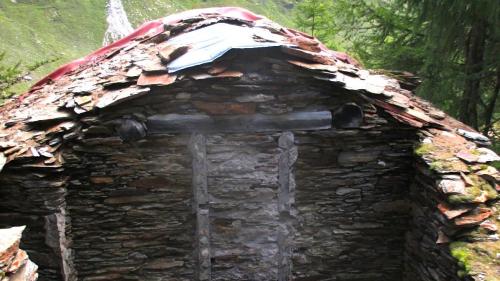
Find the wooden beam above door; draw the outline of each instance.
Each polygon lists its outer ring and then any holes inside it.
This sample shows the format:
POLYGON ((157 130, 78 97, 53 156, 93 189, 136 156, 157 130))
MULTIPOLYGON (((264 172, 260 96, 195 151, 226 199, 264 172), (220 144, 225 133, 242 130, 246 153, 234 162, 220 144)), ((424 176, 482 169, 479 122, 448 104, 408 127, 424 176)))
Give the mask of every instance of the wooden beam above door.
POLYGON ((190 132, 267 132, 278 131, 301 130, 315 130, 330 129, 332 126, 332 115, 330 111, 306 111, 275 115, 256 114, 248 115, 214 116, 203 114, 172 114, 156 115, 148 117, 146 125, 149 134, 160 134, 190 132))

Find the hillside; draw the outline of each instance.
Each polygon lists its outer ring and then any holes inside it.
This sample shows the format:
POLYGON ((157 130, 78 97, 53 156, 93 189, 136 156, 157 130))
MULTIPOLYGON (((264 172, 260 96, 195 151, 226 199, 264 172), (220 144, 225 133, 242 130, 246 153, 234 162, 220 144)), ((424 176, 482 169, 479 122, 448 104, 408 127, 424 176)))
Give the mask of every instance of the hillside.
MULTIPOLYGON (((106 27, 105 12, 106 0, 0 0, 0 52, 7 51, 8 63, 21 62, 23 66, 27 66, 48 61, 52 61, 32 73, 34 81, 62 64, 85 55, 101 46, 106 27)), ((214 6, 241 6, 268 17, 286 26, 292 26, 293 22, 290 16, 290 11, 295 0, 173 0, 122 0, 130 21, 135 28, 145 21, 162 17, 177 12, 189 9, 214 6)), ((30 83, 26 83, 14 90, 19 91, 26 90, 30 83)))

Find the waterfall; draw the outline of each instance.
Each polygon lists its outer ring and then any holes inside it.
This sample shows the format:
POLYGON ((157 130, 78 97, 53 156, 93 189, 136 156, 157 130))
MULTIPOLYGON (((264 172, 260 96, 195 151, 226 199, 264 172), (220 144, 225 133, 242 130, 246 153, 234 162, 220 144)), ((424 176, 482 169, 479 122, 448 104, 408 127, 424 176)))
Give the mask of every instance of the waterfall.
POLYGON ((108 45, 124 37, 133 31, 133 28, 129 21, 121 0, 108 0, 106 8, 106 13, 108 26, 106 31, 104 35, 103 46, 108 45))

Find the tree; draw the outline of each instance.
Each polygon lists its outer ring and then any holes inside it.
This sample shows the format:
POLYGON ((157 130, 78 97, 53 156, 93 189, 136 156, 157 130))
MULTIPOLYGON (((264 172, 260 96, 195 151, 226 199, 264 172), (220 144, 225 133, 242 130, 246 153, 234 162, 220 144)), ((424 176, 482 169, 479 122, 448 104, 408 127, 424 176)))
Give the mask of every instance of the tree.
POLYGON ((42 67, 46 65, 57 61, 61 59, 61 57, 54 57, 38 61, 30 65, 22 65, 21 62, 12 65, 12 64, 5 63, 6 56, 6 52, 0 52, 0 105, 5 100, 21 92, 29 87, 27 82, 32 80, 31 73, 42 67), (17 91, 14 91, 13 88, 16 88, 17 91))
POLYGON ((331 22, 328 16, 331 11, 333 2, 332 1, 318 0, 304 0, 297 4, 295 8, 294 18, 297 26, 304 31, 312 35, 317 37, 325 43, 329 40, 331 22))
POLYGON ((441 56, 459 65, 457 77, 464 78, 457 83, 461 84, 462 92, 458 108, 458 116, 460 120, 478 129, 482 127, 485 132, 490 128, 498 95, 498 74, 500 61, 498 55, 500 50, 499 45, 500 44, 498 27, 500 23, 500 2, 495 0, 477 0, 473 1, 461 0, 405 0, 408 7, 419 16, 417 23, 424 24, 428 27, 425 30, 427 43, 435 47, 436 52, 429 53, 429 60, 441 56), (492 87, 492 81, 496 80, 497 86, 492 87), (482 110, 483 118, 479 117, 482 110))
POLYGON ((4 61, 6 54, 5 52, 0 52, 0 99, 4 99, 9 97, 13 95, 9 90, 13 85, 20 81, 20 77, 21 71, 19 68, 20 67, 20 63, 13 65, 5 65, 4 61))
MULTIPOLYGON (((497 124, 500 119, 499 103, 500 77, 500 1, 494 0, 358 0, 323 0, 329 3, 329 12, 316 12, 315 23, 326 21, 317 17, 325 17, 330 29, 323 37, 334 38, 335 44, 355 56, 369 68, 378 68, 411 71, 422 78, 423 82, 416 93, 430 100, 445 111, 486 134, 494 136, 494 128, 500 128, 497 124)), ((313 6, 307 10, 298 7, 297 12, 310 20, 313 6)), ((313 29, 318 33, 317 26, 313 29)))

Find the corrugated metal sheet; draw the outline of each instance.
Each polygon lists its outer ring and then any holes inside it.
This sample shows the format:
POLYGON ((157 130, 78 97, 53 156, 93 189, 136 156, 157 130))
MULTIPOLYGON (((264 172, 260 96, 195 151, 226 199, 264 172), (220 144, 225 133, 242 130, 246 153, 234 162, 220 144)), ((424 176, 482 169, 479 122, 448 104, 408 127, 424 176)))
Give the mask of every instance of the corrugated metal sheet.
POLYGON ((242 26, 238 26, 225 23, 218 23, 213 25, 201 28, 188 33, 182 34, 169 40, 169 44, 178 46, 189 45, 190 48, 188 52, 168 64, 168 70, 170 74, 184 69, 203 64, 212 62, 230 50, 235 49, 264 48, 283 46, 288 46, 283 37, 273 34, 267 30, 260 28, 253 28, 242 26))

